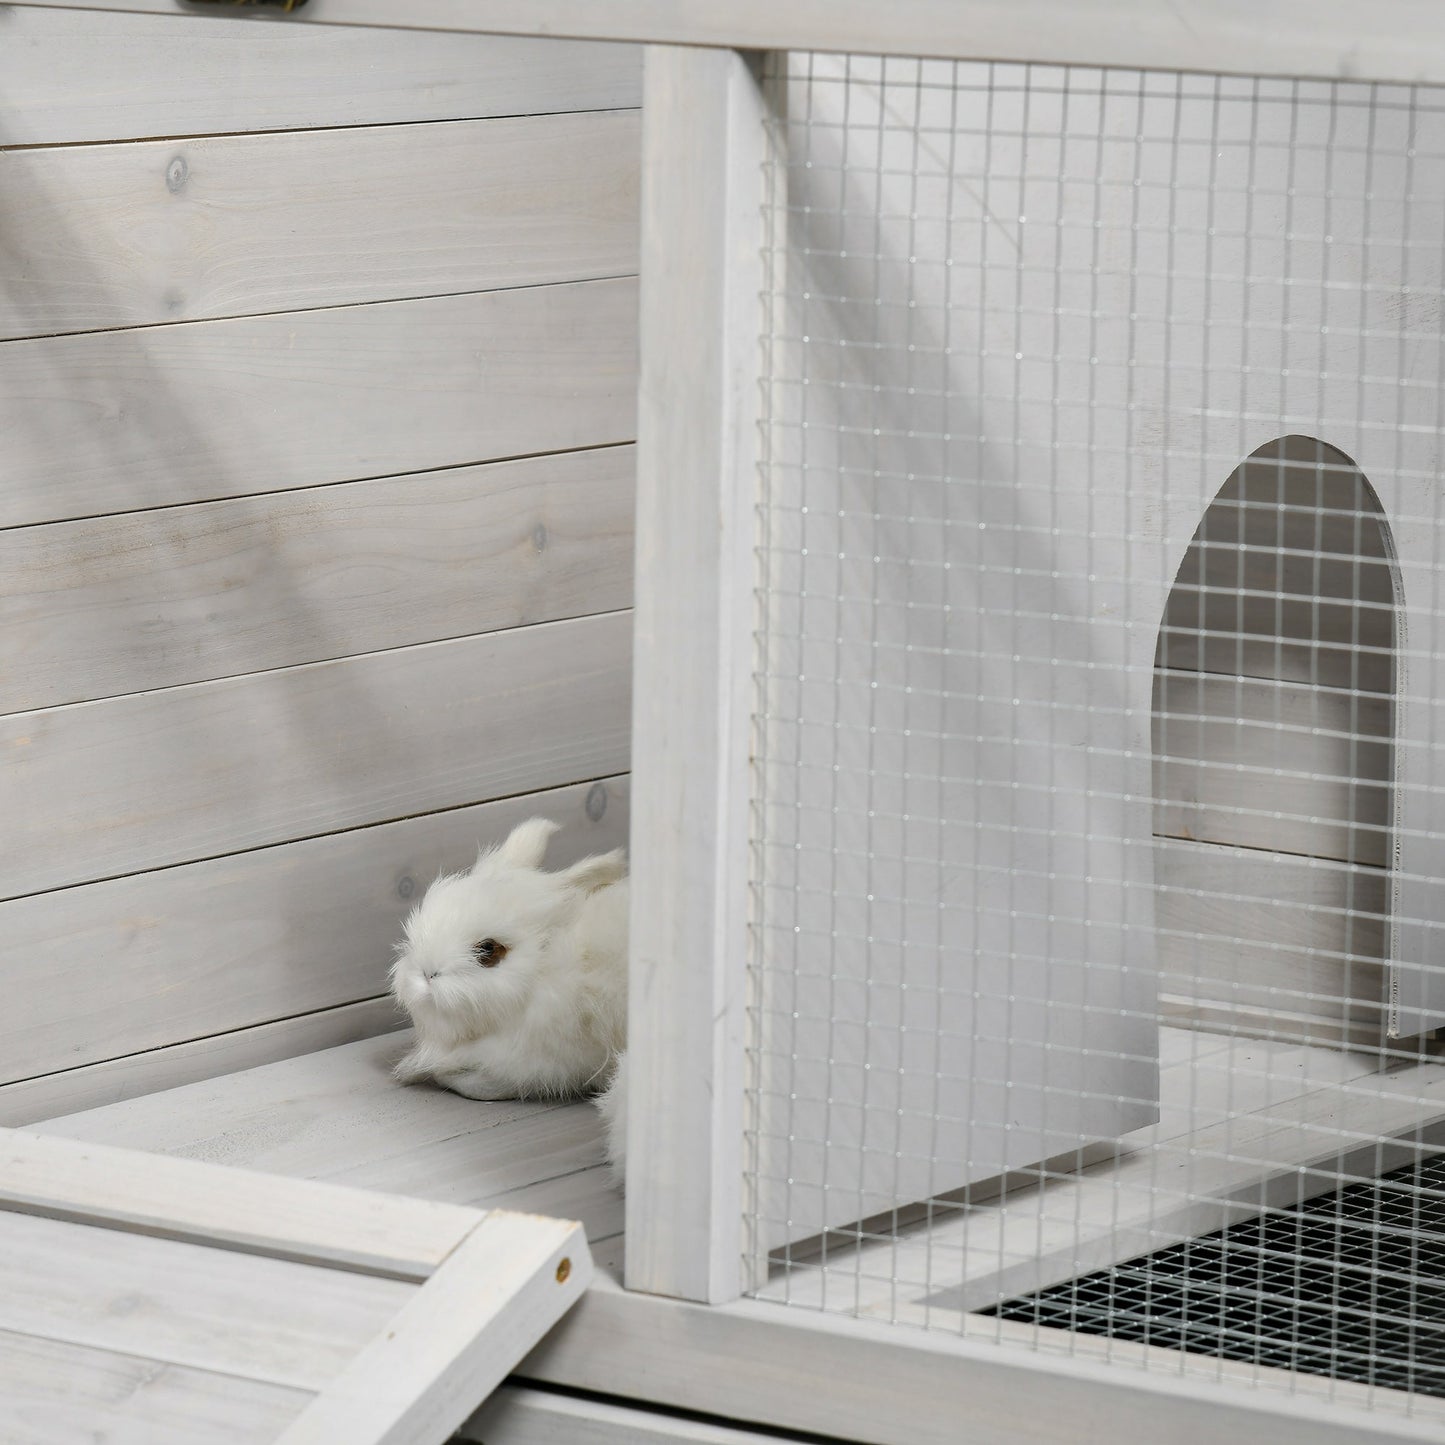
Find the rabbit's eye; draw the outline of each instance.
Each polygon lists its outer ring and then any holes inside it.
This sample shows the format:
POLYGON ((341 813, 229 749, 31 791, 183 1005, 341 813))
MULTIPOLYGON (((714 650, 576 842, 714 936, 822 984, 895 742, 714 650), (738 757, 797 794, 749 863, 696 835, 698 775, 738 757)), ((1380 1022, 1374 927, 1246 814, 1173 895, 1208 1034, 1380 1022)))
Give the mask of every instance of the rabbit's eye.
POLYGON ((506 947, 493 938, 486 938, 475 944, 472 951, 480 966, 490 968, 498 964, 508 951, 506 947))

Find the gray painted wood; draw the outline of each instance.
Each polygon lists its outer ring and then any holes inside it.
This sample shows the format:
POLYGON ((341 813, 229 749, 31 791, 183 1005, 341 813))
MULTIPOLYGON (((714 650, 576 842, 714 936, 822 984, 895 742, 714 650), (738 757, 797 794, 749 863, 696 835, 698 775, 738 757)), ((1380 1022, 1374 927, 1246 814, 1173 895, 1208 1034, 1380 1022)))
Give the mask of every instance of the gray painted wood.
MULTIPOLYGON (((576 1222, 500 1210, 481 1212, 17 1131, 0 1133, 0 1335, 26 1335, 313 1393, 276 1439, 277 1445, 418 1445, 447 1438, 586 1289, 594 1271, 584 1235, 576 1222)), ((232 1441, 238 1434, 222 1429, 202 1438, 232 1441)), ((124 1396, 113 1402, 120 1420, 128 1415, 124 1396)))
POLYGON ((0 180, 6 232, 0 246, 0 337, 33 336, 377 301, 628 274, 637 270, 638 119, 635 112, 617 111, 426 125, 408 125, 11 151, 0 180))
POLYGON ((1378 1043, 1382 1031, 1387 875, 1383 869, 1163 838, 1156 845, 1156 926, 1163 1008, 1173 1016, 1196 1017, 1216 1028, 1232 1019, 1239 1029, 1378 1043))
POLYGON ((0 719, 0 814, 8 820, 0 845, 0 877, 9 896, 28 894, 616 773, 628 764, 630 615, 610 614, 0 719))
POLYGON ((0 429, 8 439, 0 467, 0 527, 127 511, 632 440, 635 423, 635 281, 618 279, 17 342, 0 347, 0 429))
POLYGON ((0 1328, 99 1349, 134 1349, 139 1336, 147 1354, 162 1361, 314 1391, 329 1382, 417 1290, 416 1284, 174 1240, 6 1212, 0 1216, 0 1328))
POLYGON ((1182 1445, 1211 1445, 1227 1439, 1268 1440, 1274 1445, 1374 1445, 1387 1440, 1438 1441, 1439 1421, 1412 1422, 1364 1409, 1360 1400, 1309 1400, 1296 1391, 1241 1389, 1225 1381, 1181 1379, 1179 1356, 1170 1355, 1167 1368, 1131 1369, 1082 1356, 1065 1332, 1050 1333, 1042 1350, 1030 1327, 1018 1348, 1002 1348, 992 1339, 960 1339, 953 1331, 913 1329, 753 1301, 711 1306, 626 1291, 602 1272, 577 1308, 521 1363, 518 1378, 876 1445, 1017 1445, 1022 1435, 1033 1445, 1075 1445, 1097 1438, 1098 1421, 1107 1421, 1111 1440, 1154 1443, 1163 1431, 1182 1445))
MULTIPOLYGON (((1445 48, 1429 25, 1432 0, 1380 0, 1366 11, 1354 0, 1277 0, 1268 8, 1240 6, 1232 0, 1197 0, 1185 11, 1148 0, 1041 0, 1023 7, 1014 0, 977 0, 961 9, 955 0, 894 0, 885 8, 855 0, 796 0, 783 7, 765 0, 737 0, 723 8, 706 0, 620 0, 601 7, 593 0, 343 0, 327 0, 294 17, 300 24, 372 25, 584 37, 745 49, 801 49, 1132 67, 1429 83, 1445 80, 1445 48)), ((165 10, 168 0, 19 0, 23 4, 145 11, 165 10)))
POLYGON ((0 143, 9 146, 104 141, 162 136, 428 121, 634 106, 640 101, 641 55, 635 47, 482 36, 470 37, 254 25, 241 30, 230 15, 180 14, 168 3, 149 16, 6 7, 0 14, 0 143))
POLYGON ((577 1398, 506 1383, 463 1426, 459 1438, 485 1445, 767 1445, 800 1437, 769 1432, 765 1435, 744 1428, 690 1419, 661 1412, 651 1412, 599 1400, 577 1398))
POLYGON ((276 1445, 419 1445, 450 1439, 480 1401, 488 1397, 536 1342, 579 1300, 593 1276, 593 1260, 576 1222, 498 1211, 486 1214, 442 1266, 398 1312, 385 1330, 360 1351, 279 1439, 276 1445))
POLYGON ((622 1226, 622 1196, 611 1185, 603 1162, 600 1118, 589 1103, 479 1102, 433 1088, 399 1086, 389 1069, 405 1049, 409 1035, 378 1037, 40 1123, 34 1127, 42 1134, 113 1145, 461 1205, 504 1208, 580 1219, 593 1239, 615 1238, 622 1226))
POLYGON ((1385 865, 1390 814, 1390 699, 1386 696, 1200 673, 1161 672, 1157 675, 1154 774, 1156 835, 1385 865))
POLYGON ((628 1281, 633 1288, 715 1302, 736 1297, 742 1285, 741 1247, 750 681, 753 642, 763 229, 765 108, 754 56, 658 47, 648 51, 645 72, 642 352, 639 398, 634 882, 632 892, 628 1076, 628 1281))
POLYGON ((282 1181, 253 1171, 219 1169, 205 1162, 44 1135, 29 1129, 0 1132, 0 1211, 50 1219, 118 1234, 134 1234, 415 1284, 430 1278, 478 1223, 477 1211, 401 1196, 384 1196, 312 1181, 282 1181))
MULTIPOLYGON (((548 854, 559 865, 627 843, 627 779, 612 778, 182 866, 0 903, 0 979, 14 1006, 0 1016, 0 1084, 312 1013, 383 994, 402 919, 437 874, 469 867, 479 845, 503 836, 516 822, 541 813, 564 825, 548 854)), ((246 1066, 218 1041, 213 1071, 246 1066)), ((377 1028, 402 1017, 383 1005, 373 1011, 377 1028)), ((0 1092, 0 1119, 8 1105, 0 1092)))
POLYGON ((0 532, 0 713, 36 709, 623 608, 631 603, 633 453, 628 446, 0 532))
POLYGON ((90 1445, 191 1445, 222 1439, 233 1445, 270 1445, 312 1397, 310 1392, 168 1364, 127 1352, 96 1349, 0 1330, 0 1397, 5 1403, 7 1437, 17 1445, 52 1445, 83 1441, 90 1445))
POLYGON ((0 1126, 26 1126, 46 1118, 108 1104, 230 1072, 395 1031, 403 1022, 389 998, 378 998, 295 1017, 285 1017, 249 1028, 107 1060, 96 1064, 42 1075, 0 1086, 0 1126))

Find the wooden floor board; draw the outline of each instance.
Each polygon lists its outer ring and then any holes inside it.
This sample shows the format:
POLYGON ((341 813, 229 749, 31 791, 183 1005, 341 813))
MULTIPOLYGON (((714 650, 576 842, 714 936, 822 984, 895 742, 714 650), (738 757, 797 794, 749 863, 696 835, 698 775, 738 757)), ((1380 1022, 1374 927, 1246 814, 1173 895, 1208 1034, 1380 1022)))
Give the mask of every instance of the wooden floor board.
POLYGON ((592 1237, 610 1237, 621 1228, 622 1195, 611 1186, 604 1162, 600 1121, 591 1103, 478 1102, 427 1086, 401 1087, 390 1078, 389 1067, 405 1049, 408 1035, 395 1033, 37 1124, 37 1132, 140 1149, 455 1204, 501 1208, 579 1219, 592 1237))
POLYGON ((199 1441, 225 1440, 230 1445, 269 1445, 309 1402, 311 1392, 165 1363, 128 1353, 94 1348, 0 1330, 0 1401, 4 1401, 0 1435, 8 1445, 196 1445, 199 1441))
MULTIPOLYGON (((1381 1075, 1367 1055, 1166 1029, 1159 1039, 1166 1093, 1160 1124, 1126 1141, 1117 1159, 1051 1182, 1043 1207, 1019 1192, 992 1211, 1009 1225, 1002 1233, 984 1220, 983 1236, 966 1242, 954 1218, 929 1240, 917 1233, 840 1264, 861 1286, 822 1293, 801 1274, 791 1297, 803 1310, 750 1301, 718 1311, 625 1293, 603 1278, 589 1292, 576 1319, 565 1321, 519 1369, 521 1377, 725 1414, 739 1407, 737 1389, 768 1392, 768 1380, 797 1382, 811 1366, 835 1379, 842 1338, 829 1329, 882 1328, 885 1320, 934 1325, 931 1333, 897 1337, 895 1357, 873 1351, 876 1377, 846 1412, 859 1438, 903 1444, 956 1439, 957 1413, 929 1409, 893 1430, 872 1402, 876 1391, 894 1389, 917 1361, 910 1345, 977 1333, 960 1292, 970 1279, 983 1301, 1040 1274, 1060 1279, 1125 1252, 1215 1227, 1228 1190, 1257 1210, 1262 1181, 1291 1175, 1290 1161, 1315 1158, 1326 1183, 1342 1148, 1445 1114, 1445 1068, 1433 1065, 1381 1075), (698 1382, 714 1373, 736 1382, 697 1395, 698 1382), (861 1313, 863 1321, 828 1320, 818 1306, 861 1313)), ((590 1105, 478 1104, 428 1089, 398 1089, 385 1074, 401 1040, 368 1040, 225 1080, 54 1121, 49 1127, 77 1138, 106 1139, 303 1174, 320 1167, 338 1178, 461 1199, 474 1179, 476 1202, 587 1218, 598 1266, 617 1274, 621 1265, 621 1201, 600 1165, 567 1166, 601 1154, 597 1120, 590 1105), (320 1136, 326 1118, 335 1121, 332 1144, 320 1136)), ((784 1392, 761 1415, 772 1423, 838 1434, 843 1409, 784 1392)), ((1166 1351, 1156 1368, 1174 1369, 1166 1351)))
POLYGON ((4 1250, 0 1252, 0 1329, 97 1349, 133 1351, 139 1338, 152 1358, 171 1364, 244 1377, 303 1390, 317 1390, 334 1378, 415 1292, 414 1284, 143 1235, 8 1213, 2 1218, 4 1250))

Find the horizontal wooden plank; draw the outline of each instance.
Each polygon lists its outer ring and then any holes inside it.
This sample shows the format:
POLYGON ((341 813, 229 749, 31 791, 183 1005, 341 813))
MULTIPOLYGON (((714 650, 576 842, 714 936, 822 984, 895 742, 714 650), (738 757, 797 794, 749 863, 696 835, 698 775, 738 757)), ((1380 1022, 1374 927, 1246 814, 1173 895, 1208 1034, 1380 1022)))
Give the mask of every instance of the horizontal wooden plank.
POLYGON ((1207 672, 1230 677, 1251 677, 1387 694, 1394 691, 1394 659, 1391 643, 1374 648, 1282 638, 1271 633, 1263 618, 1258 633, 1240 632, 1234 603, 1215 597, 1208 603, 1202 629, 1197 614, 1185 626, 1167 624, 1160 630, 1158 662, 1173 670, 1207 672))
POLYGON ((618 613, 0 719, 0 775, 8 824, 0 841, 0 877, 13 897, 617 773, 629 762, 630 614, 618 613))
MULTIPOLYGON (((887 7, 835 0, 795 0, 787 6, 744 0, 722 7, 699 0, 618 0, 601 7, 593 0, 327 0, 293 16, 299 22, 547 35, 755 49, 804 49, 1077 64, 1445 83, 1445 42, 1431 25, 1433 0, 1381 0, 1366 12, 1353 0, 1278 0, 1268 7, 1238 5, 1231 0, 1195 0, 1185 12, 1143 0, 1036 0, 1025 6, 1014 0, 893 0, 887 7)), ((80 6, 87 9, 164 10, 167 0, 20 0, 24 4, 80 6)))
POLYGON ((246 1379, 166 1364, 136 1354, 94 1349, 0 1330, 0 1400, 4 1401, 7 1439, 18 1445, 97 1445, 196 1445, 223 1440, 232 1445, 269 1445, 309 1402, 312 1393, 246 1379))
POLYGON ((500 1208, 579 1219, 594 1239, 615 1235, 621 1228, 622 1199, 605 1174, 599 1117, 590 1103, 480 1102, 429 1087, 399 1087, 389 1073, 411 1037, 405 1034, 379 1037, 37 1124, 37 1133, 204 1160, 240 1168, 475 1207, 500 1208))
POLYGON ((22 1127, 59 1115, 95 1108, 224 1074, 393 1032, 404 1022, 389 997, 368 1000, 126 1056, 0 1086, 0 1126, 22 1127))
POLYGON ((538 40, 262 26, 238 29, 229 15, 180 15, 175 4, 155 6, 152 17, 6 6, 0 60, 0 94, 5 98, 0 133, 6 146, 456 119, 631 106, 640 104, 640 56, 634 48, 538 40))
MULTIPOLYGON (((1334 1014, 1287 1011, 1277 1006, 1256 1007, 1229 999, 1208 998, 1195 994, 1161 992, 1157 998, 1160 1022, 1198 1033, 1217 1033, 1233 1038, 1245 1038, 1365 1051, 1379 1051, 1385 1034, 1386 1012, 1382 1006, 1358 1002, 1334 1014)), ((1407 1062, 1419 1055, 1416 1049, 1401 1054, 1400 1061, 1407 1062)), ((1380 1055, 1388 1063, 1389 1055, 1380 1055)))
POLYGON ((427 1278, 476 1224, 477 1212, 444 1203, 374 1193, 305 1180, 279 1182, 276 1178, 198 1160, 163 1156, 28 1131, 0 1130, 0 1209, 181 1241, 202 1241, 215 1252, 227 1250, 414 1281, 427 1278))
POLYGON ((7 242, 0 254, 0 338, 34 336, 465 292, 636 273, 639 123, 636 112, 621 111, 466 122, 10 151, 0 181, 7 242))
POLYGON ((0 1329, 97 1348, 129 1351, 162 1361, 308 1390, 318 1390, 342 1374, 353 1358, 417 1292, 416 1284, 133 1233, 11 1213, 0 1213, 0 1329))
POLYGON ((624 608, 631 603, 633 448, 621 447, 0 532, 0 713, 43 708, 624 608))
POLYGON ((1277 682, 1160 670, 1155 676, 1155 834, 1382 865, 1385 860, 1389 811, 1390 701, 1387 697, 1277 682))
POLYGON ((954 1330, 905 1328, 750 1300, 715 1307, 629 1291, 601 1271, 585 1297, 516 1371, 520 1378, 876 1445, 957 1445, 964 1420, 970 1445, 1017 1445, 1023 1419, 1030 1445, 1077 1445, 1100 1420, 1119 1441, 1155 1441, 1163 1428, 1178 1445, 1266 1439, 1273 1445, 1379 1445, 1388 1440, 1437 1441, 1439 1421, 1412 1422, 1339 1400, 1324 1401, 1217 1379, 1188 1379, 1166 1351, 1147 1372, 1075 1356, 1073 1339, 1061 1334, 1048 1340, 1056 1349, 1002 1348, 992 1339, 962 1338, 954 1330))
POLYGON ((1190 554, 1171 592, 1161 627, 1160 655, 1170 668, 1271 678, 1385 693, 1393 691, 1394 614, 1388 565, 1365 563, 1357 576, 1353 563, 1335 558, 1317 569, 1308 556, 1230 549, 1200 557, 1190 554))
POLYGON ((649 1412, 602 1400, 574 1397, 506 1383, 463 1425, 459 1438, 485 1445, 775 1445, 797 1437, 758 1433, 747 1429, 657 1412, 649 1412))
POLYGON ((1280 1013, 1379 1041, 1385 988, 1384 961, 1387 875, 1384 870, 1247 849, 1161 838, 1155 848, 1156 891, 1155 906, 1161 993, 1169 996, 1172 1010, 1190 1004, 1210 1010, 1213 1027, 1231 1009, 1252 1028, 1280 1013))
POLYGON ((553 1324, 576 1303, 592 1278, 592 1261, 580 1229, 572 1222, 498 1211, 488 1214, 431 1279, 403 1306, 385 1332, 355 1356, 341 1376, 329 1384, 282 1435, 277 1445, 333 1445, 344 1441, 364 1445, 403 1445, 448 1439, 553 1324))
POLYGON ((636 282, 618 279, 0 344, 0 427, 9 439, 0 468, 0 525, 15 525, 172 505, 632 440, 635 427, 636 282))
MULTIPOLYGON (((0 904, 0 978, 16 1005, 0 1019, 0 1083, 77 1067, 382 995, 402 919, 437 874, 469 867, 481 842, 503 836, 516 823, 540 813, 564 825, 548 856, 560 863, 627 843, 628 799, 625 779, 613 779, 518 797, 0 904)), ((394 1015, 376 1010, 373 1033, 394 1015)))

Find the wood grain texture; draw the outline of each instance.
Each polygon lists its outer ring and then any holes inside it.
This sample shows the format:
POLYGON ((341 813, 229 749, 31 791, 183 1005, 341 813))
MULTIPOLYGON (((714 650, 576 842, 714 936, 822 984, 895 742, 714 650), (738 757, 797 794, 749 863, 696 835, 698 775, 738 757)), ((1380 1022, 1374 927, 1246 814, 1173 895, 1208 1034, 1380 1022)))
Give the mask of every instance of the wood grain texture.
POLYGON ((635 281, 619 279, 8 343, 0 348, 0 426, 9 440, 0 469, 0 525, 14 525, 158 507, 632 440, 635 422, 635 281))
POLYGON ((485 1445, 771 1445, 781 1438, 770 1431, 766 1436, 746 1429, 635 1409, 609 1402, 561 1395, 513 1384, 502 1385, 463 1426, 459 1437, 485 1445))
POLYGON ((640 100, 640 54, 634 47, 486 37, 467 37, 236 24, 230 16, 179 14, 172 3, 147 16, 5 7, 0 16, 0 93, 5 98, 0 143, 9 146, 119 140, 155 136, 383 124, 635 106, 640 100))
POLYGON ((611 614, 241 678, 0 719, 0 783, 7 826, 0 847, 0 875, 12 897, 616 773, 628 763, 630 616, 611 614))
POLYGON ((1348 860, 1378 866, 1385 864, 1390 795, 1390 700, 1386 697, 1294 684, 1171 671, 1156 673, 1154 736, 1155 833, 1164 836, 1348 860))
POLYGON ((37 1131, 48 1136, 114 1145, 279 1175, 415 1196, 451 1205, 509 1209, 579 1219, 593 1240, 616 1236, 621 1230, 622 1199, 606 1178, 598 1115, 589 1103, 479 1102, 429 1087, 401 1087, 389 1075, 410 1037, 405 1034, 378 1037, 38 1124, 37 1131))
POLYGON ((200 1242, 214 1251, 235 1251, 413 1281, 428 1278, 476 1223, 475 1212, 440 1203, 377 1194, 298 1180, 281 1187, 275 1178, 189 1159, 161 1157, 100 1142, 80 1141, 28 1131, 0 1130, 0 1209, 101 1226, 103 1232, 165 1236, 169 1240, 200 1242))
POLYGON ((111 1104, 220 1075, 396 1031, 403 1022, 390 998, 379 998, 270 1022, 235 1031, 111 1059, 96 1064, 35 1076, 0 1087, 0 1126, 22 1127, 48 1118, 111 1104))
POLYGON ((1254 1028, 1280 1028, 1289 1017, 1297 1031, 1324 1037, 1346 1033, 1357 1042, 1380 1042, 1382 1026, 1387 875, 1383 869, 1163 838, 1156 845, 1156 913, 1161 991, 1172 1014, 1192 1011, 1216 1028, 1230 1009, 1249 1014, 1254 1028))
MULTIPOLYGON (((517 822, 541 813, 563 824, 548 856, 559 865, 627 843, 627 780, 612 778, 105 882, 0 903, 0 976, 15 1004, 0 1020, 0 1084, 91 1064, 381 996, 401 922, 436 875, 469 867, 481 842, 501 837, 517 822)), ((223 1040, 216 1040, 215 1072, 267 1061, 227 1055, 223 1040)), ((372 1033, 403 1017, 380 1003, 372 1009, 372 1033)), ((301 1036, 296 1051, 325 1045, 301 1036)), ((7 1096, 0 1093, 0 1119, 6 1118, 7 1096)), ((73 1111, 59 1106, 31 1117, 73 1111)))
POLYGON ((753 658, 756 443, 759 396, 764 100, 744 56, 657 48, 646 59, 637 536, 634 812, 628 1083, 628 1282, 633 1288, 714 1301, 735 1298, 741 1287, 740 1261, 749 714, 753 658))
POLYGON ((278 1445, 330 1445, 347 1440, 362 1445, 403 1445, 449 1438, 551 1326, 578 1301, 592 1276, 592 1263, 582 1231, 570 1221, 496 1211, 488 1214, 379 1335, 314 1399, 279 1439, 278 1445))
POLYGON ((947 1331, 907 1329, 752 1301, 713 1306, 629 1292, 601 1272, 580 1304, 517 1369, 520 1378, 876 1445, 958 1445, 962 1421, 971 1445, 1018 1445, 1023 1430, 1031 1445, 1077 1445, 1107 1425, 1110 1438, 1122 1442, 1157 1442, 1162 1428, 1177 1445, 1216 1445, 1224 1439, 1269 1440, 1275 1445, 1376 1445, 1385 1440, 1437 1441, 1439 1422, 1411 1422, 1350 1406, 1221 1382, 1184 1379, 1161 1357, 1156 1370, 1122 1369, 1095 1360, 1066 1358, 1067 1339, 1058 1340, 1059 1350, 1003 1349, 990 1340, 961 1339, 947 1331))
MULTIPOLYGON (((1445 82, 1445 46, 1431 27, 1434 0, 1381 0, 1366 12, 1352 0, 1280 0, 1266 8, 1218 0, 1196 0, 1185 12, 1146 0, 1043 0, 1021 7, 1016 0, 977 0, 962 8, 953 0, 895 0, 885 9, 859 1, 797 0, 784 7, 761 0, 736 0, 725 8, 699 0, 616 0, 603 7, 592 0, 327 0, 294 17, 298 22, 583 37, 757 50, 802 49, 1114 66, 1422 82, 1445 82)), ((22 0, 23 4, 145 11, 163 11, 167 0, 22 0)))
POLYGON ((166 1364, 130 1353, 94 1349, 0 1330, 0 1400, 4 1401, 6 1445, 194 1445, 223 1439, 233 1445, 269 1445, 309 1402, 310 1392, 166 1364))
POLYGON ((0 1217, 0 1329, 101 1349, 142 1351, 159 1361, 316 1391, 341 1374, 356 1355, 418 1291, 415 1284, 114 1230, 8 1213, 0 1217))
POLYGON ((37 709, 625 608, 631 604, 633 449, 621 447, 0 532, 0 713, 37 709))
POLYGON ((464 122, 11 151, 0 175, 0 201, 7 221, 0 239, 0 338, 25 337, 456 293, 636 273, 638 124, 636 112, 620 111, 464 122))

